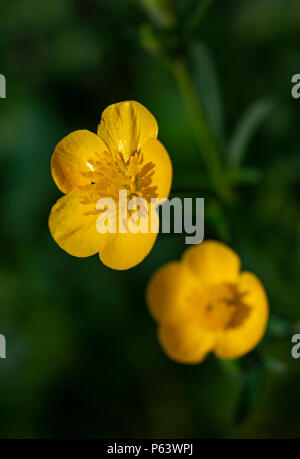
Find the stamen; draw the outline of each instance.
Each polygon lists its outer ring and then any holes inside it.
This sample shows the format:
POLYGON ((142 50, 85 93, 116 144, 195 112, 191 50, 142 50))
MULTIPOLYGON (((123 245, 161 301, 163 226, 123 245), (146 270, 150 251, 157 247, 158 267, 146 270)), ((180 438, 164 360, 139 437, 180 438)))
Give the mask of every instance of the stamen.
POLYGON ((213 285, 205 291, 197 289, 187 296, 187 300, 197 315, 201 326, 210 330, 225 329, 234 328, 240 326, 249 316, 251 312, 251 308, 245 303, 244 298, 247 294, 247 292, 239 292, 236 284, 224 283, 223 284, 213 285))
POLYGON ((90 196, 84 196, 84 202, 89 203, 96 201, 102 197, 112 197, 118 200, 118 194, 120 190, 127 190, 129 198, 138 197, 145 199, 149 204, 152 198, 157 198, 157 186, 151 186, 155 170, 155 164, 151 162, 145 164, 143 153, 134 151, 126 161, 121 152, 114 156, 110 151, 105 151, 102 156, 96 154, 96 159, 88 159, 87 165, 91 172, 83 172, 84 176, 91 179, 90 185, 83 186, 81 191, 90 196), (93 185, 93 191, 90 189, 93 185))

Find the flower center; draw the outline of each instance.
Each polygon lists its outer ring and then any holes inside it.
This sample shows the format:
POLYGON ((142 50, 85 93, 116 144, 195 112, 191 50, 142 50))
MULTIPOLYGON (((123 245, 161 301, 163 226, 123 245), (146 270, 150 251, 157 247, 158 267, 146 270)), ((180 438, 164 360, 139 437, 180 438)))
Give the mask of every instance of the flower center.
POLYGON ((225 283, 213 285, 203 294, 195 291, 189 299, 192 303, 199 322, 205 328, 209 330, 221 330, 235 328, 241 325, 249 315, 251 311, 250 307, 244 302, 244 298, 247 294, 247 292, 239 292, 237 287, 235 284, 225 283))
POLYGON ((118 199, 120 190, 126 190, 128 194, 128 199, 143 198, 148 202, 157 197, 157 187, 152 185, 152 181, 154 173, 155 165, 151 162, 145 163, 142 152, 133 152, 126 161, 122 154, 114 155, 110 152, 105 152, 104 157, 97 160, 89 160, 87 164, 91 170, 83 174, 91 180, 91 184, 87 186, 90 193, 96 194, 98 199, 102 197, 110 197, 118 199))

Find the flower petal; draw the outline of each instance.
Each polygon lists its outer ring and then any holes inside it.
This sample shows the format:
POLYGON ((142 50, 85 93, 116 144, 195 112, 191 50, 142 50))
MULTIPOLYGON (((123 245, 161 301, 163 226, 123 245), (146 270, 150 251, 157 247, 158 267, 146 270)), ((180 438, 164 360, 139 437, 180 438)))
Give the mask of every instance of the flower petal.
POLYGON ((76 192, 86 185, 90 185, 92 181, 93 171, 90 161, 99 161, 107 147, 101 138, 95 134, 87 130, 79 130, 69 134, 60 141, 57 145, 52 156, 51 163, 51 168, 53 179, 60 190, 64 193, 76 192))
POLYGON ((131 154, 140 150, 149 138, 157 138, 158 130, 157 122, 152 114, 140 103, 133 101, 124 101, 109 106, 103 111, 100 123, 98 127, 98 135, 103 139, 110 149, 113 154, 122 153, 126 161, 131 154))
POLYGON ((138 233, 134 234, 129 232, 127 233, 106 233, 104 243, 100 250, 100 260, 107 266, 113 269, 120 270, 127 270, 139 264, 150 252, 156 240, 157 234, 153 233, 138 233))
POLYGON ((154 273, 147 287, 146 298, 149 309, 155 320, 161 323, 175 326, 187 321, 193 317, 193 310, 187 297, 191 289, 197 285, 197 279, 192 275, 190 271, 183 263, 177 262, 170 262, 163 266, 154 273))
POLYGON ((191 323, 176 327, 172 327, 164 325, 160 326, 158 332, 158 339, 163 349, 167 356, 178 363, 193 364, 199 363, 204 360, 207 355, 213 348, 215 340, 214 334, 208 331, 202 329, 194 323, 192 321, 191 323))
POLYGON ((257 277, 253 274, 249 272, 242 272, 239 278, 238 287, 239 291, 245 294, 244 301, 250 309, 250 314, 240 325, 233 328, 229 328, 222 333, 218 339, 214 352, 218 357, 226 359, 233 359, 244 355, 249 352, 257 345, 264 335, 268 318, 268 300, 263 286, 257 277))
POLYGON ((95 210, 95 204, 82 204, 82 197, 75 194, 69 194, 59 199, 52 208, 49 218, 49 228, 52 236, 59 246, 64 250, 70 254, 77 257, 87 257, 93 255, 99 251, 100 247, 100 242, 103 237, 96 229, 96 221, 99 214, 95 210))
POLYGON ((208 285, 217 284, 223 282, 228 282, 233 283, 237 282, 240 268, 240 260, 237 254, 230 248, 222 243, 215 241, 206 241, 198 245, 195 245, 187 249, 184 254, 182 259, 197 275, 204 284, 208 285))
MULTIPOLYGON (((113 269, 120 270, 127 270, 139 264, 148 254, 151 250, 155 242, 159 228, 159 220, 157 212, 151 213, 151 206, 146 201, 142 200, 141 204, 137 204, 135 211, 131 214, 126 207, 126 202, 121 207, 117 204, 116 208, 117 212, 116 217, 116 233, 107 232, 100 249, 100 259, 105 265, 113 269), (122 230, 120 232, 120 225, 122 230)), ((130 200, 127 204, 130 207, 130 200)))
POLYGON ((161 142, 156 139, 149 139, 144 145, 141 150, 142 155, 143 159, 143 164, 154 163, 154 174, 152 180, 151 187, 156 187, 156 193, 159 198, 167 198, 170 192, 172 180, 172 164, 168 153, 164 147, 161 142))

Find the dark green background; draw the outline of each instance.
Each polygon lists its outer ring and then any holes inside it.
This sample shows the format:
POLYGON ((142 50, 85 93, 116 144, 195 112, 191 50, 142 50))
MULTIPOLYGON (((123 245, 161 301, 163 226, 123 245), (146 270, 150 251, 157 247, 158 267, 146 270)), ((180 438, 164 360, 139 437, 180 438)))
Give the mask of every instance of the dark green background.
POLYGON ((7 337, 7 359, 0 362, 0 437, 259 437, 298 437, 300 430, 300 362, 291 358, 291 337, 299 328, 299 308, 300 222, 299 218, 300 102, 291 98, 291 76, 300 72, 300 4, 298 0, 215 0, 201 20, 194 15, 198 0, 158 1, 154 12, 150 2, 134 0, 17 0, 8 2, 0 0, 0 72, 7 77, 7 98, 0 101, 0 206, 1 211, 0 330, 7 337), (155 115, 160 127, 159 137, 169 151, 174 167, 173 191, 196 188, 206 205, 205 237, 222 240, 232 246, 241 256, 244 268, 251 270, 261 278, 269 297, 272 317, 266 338, 255 352, 240 361, 225 364, 211 356, 199 366, 182 366, 172 362, 163 353, 156 339, 156 327, 146 308, 144 291, 149 278, 156 269, 169 260, 178 258, 185 248, 184 235, 160 235, 154 249, 142 264, 127 272, 112 271, 101 264, 97 256, 84 259, 73 258, 59 248, 50 236, 47 221, 51 207, 61 195, 51 178, 50 159, 56 143, 66 134, 77 129, 96 130, 102 110, 109 104, 131 98, 142 103, 155 115), (228 143, 245 111, 252 103, 266 104, 268 114, 252 137, 242 161, 243 172, 232 188, 232 198, 224 201, 206 185, 207 176, 184 101, 166 58, 185 60, 222 150, 225 163, 228 143))

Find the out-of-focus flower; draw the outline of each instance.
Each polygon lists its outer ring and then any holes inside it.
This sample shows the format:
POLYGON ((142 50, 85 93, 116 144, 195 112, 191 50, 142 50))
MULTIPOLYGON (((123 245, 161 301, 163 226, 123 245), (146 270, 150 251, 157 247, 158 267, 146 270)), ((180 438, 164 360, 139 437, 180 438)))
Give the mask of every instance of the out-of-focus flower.
POLYGON ((234 251, 222 243, 214 241, 207 241, 187 249, 180 261, 171 262, 160 268, 150 280, 147 290, 147 301, 150 311, 158 323, 158 338, 163 349, 170 358, 181 363, 194 364, 203 361, 209 352, 213 351, 218 358, 231 359, 242 356, 252 350, 262 338, 265 332, 268 316, 268 302, 264 288, 258 278, 248 271, 240 272, 240 259, 234 251))
POLYGON ((105 109, 102 115, 97 134, 84 130, 75 131, 60 141, 56 147, 51 160, 51 170, 54 181, 65 196, 59 199, 52 208, 49 218, 49 226, 51 234, 59 246, 73 256, 86 257, 99 253, 102 262, 111 268, 122 270, 131 268, 141 262, 151 250, 157 236, 157 232, 120 232, 118 220, 115 233, 111 232, 100 234, 96 227, 98 217, 103 209, 97 210, 97 204, 101 198, 112 198, 118 207, 119 191, 126 191, 129 199, 142 198, 149 206, 152 198, 167 198, 170 191, 172 176, 172 166, 167 152, 161 143, 157 140, 158 128, 155 118, 143 105, 134 101, 126 101, 111 105, 105 109))

